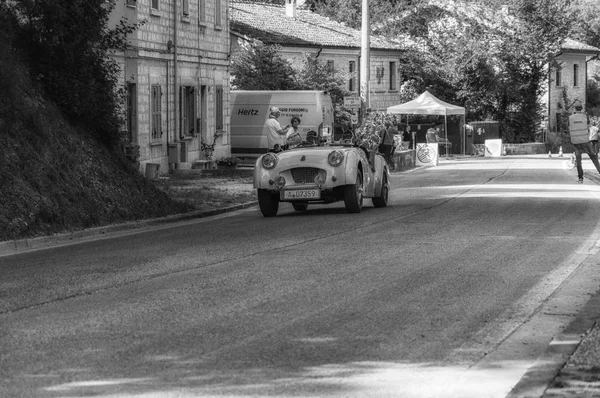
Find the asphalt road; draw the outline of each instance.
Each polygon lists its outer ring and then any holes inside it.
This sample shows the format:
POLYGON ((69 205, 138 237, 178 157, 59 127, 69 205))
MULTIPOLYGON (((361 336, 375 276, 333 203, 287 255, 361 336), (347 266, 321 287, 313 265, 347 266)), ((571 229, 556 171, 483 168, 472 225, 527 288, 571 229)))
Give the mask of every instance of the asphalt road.
POLYGON ((393 176, 390 206, 380 210, 368 205, 360 214, 347 214, 342 205, 312 206, 302 214, 283 204, 277 218, 264 219, 257 207, 213 217, 109 235, 102 239, 0 258, 0 397, 136 396, 153 397, 229 396, 378 397, 504 397, 572 318, 598 286, 598 263, 585 261, 598 252, 600 233, 600 190, 596 184, 575 184, 574 171, 565 169, 563 159, 512 157, 496 159, 464 159, 393 176))

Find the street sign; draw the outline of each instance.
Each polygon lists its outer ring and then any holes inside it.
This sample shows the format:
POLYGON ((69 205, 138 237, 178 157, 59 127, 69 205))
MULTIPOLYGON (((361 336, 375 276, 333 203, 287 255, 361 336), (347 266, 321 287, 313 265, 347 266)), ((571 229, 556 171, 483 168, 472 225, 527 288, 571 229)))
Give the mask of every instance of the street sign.
POLYGON ((344 99, 344 107, 346 108, 359 109, 361 106, 361 100, 360 96, 345 96, 344 99))
POLYGON ((351 114, 351 123, 354 124, 358 124, 358 115, 354 114, 351 114))

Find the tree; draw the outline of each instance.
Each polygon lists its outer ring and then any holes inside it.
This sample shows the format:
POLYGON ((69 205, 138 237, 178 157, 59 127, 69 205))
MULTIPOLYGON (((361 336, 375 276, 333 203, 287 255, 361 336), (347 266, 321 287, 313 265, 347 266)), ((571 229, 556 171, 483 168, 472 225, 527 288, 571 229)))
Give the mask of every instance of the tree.
POLYGON ((570 33, 572 18, 569 8, 570 0, 560 0, 549 2, 545 0, 511 0, 510 5, 510 18, 505 20, 501 30, 497 33, 500 44, 497 49, 496 58, 500 67, 499 80, 502 89, 499 94, 496 111, 502 126, 505 137, 515 142, 529 142, 533 140, 544 117, 544 111, 539 101, 540 96, 545 92, 548 75, 548 66, 553 54, 558 54, 562 43, 570 33))
POLYGON ((297 83, 299 89, 310 90, 321 90, 329 92, 335 105, 343 102, 343 97, 349 94, 345 87, 347 82, 350 78, 349 74, 342 72, 336 68, 331 69, 328 65, 320 61, 314 54, 306 53, 303 60, 302 67, 297 70, 297 83))
POLYGON ((571 7, 571 11, 574 17, 573 38, 577 39, 588 44, 596 47, 600 47, 600 3, 596 0, 573 0, 571 7))
MULTIPOLYGON (((586 24, 578 24, 570 0, 481 0, 470 2, 432 2, 425 0, 376 0, 369 3, 373 31, 393 39, 406 34, 419 44, 420 51, 410 51, 401 62, 404 80, 414 80, 418 86, 447 101, 462 104, 478 117, 491 117, 501 121, 504 137, 510 141, 523 142, 533 140, 544 114, 538 100, 545 87, 548 63, 552 54, 558 53, 559 47, 575 25, 590 38, 599 31, 594 29, 599 12, 587 13, 586 24)), ((360 19, 347 9, 361 9, 356 0, 313 0, 310 5, 318 12, 325 12, 332 18, 346 22, 349 26, 360 27, 360 19)), ((598 10, 597 0, 572 0, 575 4, 590 10, 598 10)))
POLYGON ((290 90, 297 89, 296 77, 296 73, 289 62, 281 57, 280 52, 281 47, 276 45, 266 45, 258 43, 247 44, 232 60, 231 77, 231 83, 232 89, 258 90, 290 90))
POLYGON ((321 62, 314 54, 305 53, 302 66, 297 72, 298 89, 309 90, 319 90, 326 91, 330 94, 334 108, 334 124, 336 129, 347 130, 351 123, 351 117, 349 111, 342 108, 344 96, 349 95, 349 91, 346 89, 346 85, 351 76, 349 74, 328 66, 327 64, 321 62))
POLYGON ((116 49, 124 49, 127 44, 127 36, 138 26, 122 22, 114 29, 108 29, 108 22, 116 0, 103 1, 89 0, 66 0, 58 2, 51 0, 21 0, 12 3, 17 13, 23 18, 18 33, 17 45, 22 49, 32 71, 44 88, 45 92, 59 107, 72 124, 81 126, 93 133, 103 142, 109 146, 115 146, 119 141, 121 100, 119 96, 117 82, 119 67, 115 60, 110 55, 116 49))

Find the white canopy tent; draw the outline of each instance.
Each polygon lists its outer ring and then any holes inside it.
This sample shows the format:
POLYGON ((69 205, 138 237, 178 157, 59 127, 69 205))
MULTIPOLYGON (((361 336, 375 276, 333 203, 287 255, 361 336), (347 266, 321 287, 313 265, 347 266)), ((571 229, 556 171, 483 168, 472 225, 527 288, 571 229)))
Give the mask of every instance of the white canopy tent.
MULTIPOLYGON (((438 115, 444 115, 446 141, 447 139, 447 115, 461 115, 465 116, 465 108, 455 105, 450 104, 439 99, 427 91, 425 91, 417 98, 403 104, 391 106, 387 108, 387 114, 400 114, 411 115, 415 114, 438 115)), ((464 124, 463 122, 462 135, 462 149, 464 154, 465 137, 464 136, 464 124)))

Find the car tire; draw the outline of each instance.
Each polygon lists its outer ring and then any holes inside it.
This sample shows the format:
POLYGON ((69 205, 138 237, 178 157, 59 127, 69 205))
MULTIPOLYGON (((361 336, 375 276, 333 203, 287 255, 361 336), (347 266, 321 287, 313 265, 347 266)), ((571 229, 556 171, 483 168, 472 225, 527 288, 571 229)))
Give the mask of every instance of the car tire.
POLYGON ((308 207, 308 204, 306 203, 292 203, 292 205, 295 211, 306 211, 308 207))
POLYGON ((350 213, 360 213, 362 208, 363 202, 363 178, 361 170, 357 171, 356 184, 351 184, 344 186, 344 200, 346 209, 350 213))
POLYGON ((389 188, 386 175, 387 171, 385 170, 384 169, 383 178, 383 179, 380 196, 372 198, 372 202, 375 208, 381 208, 387 206, 389 194, 389 188))
POLYGON ((274 194, 270 191, 263 189, 258 189, 257 192, 258 201, 260 210, 264 217, 275 217, 277 214, 279 206, 279 198, 277 194, 274 194))

